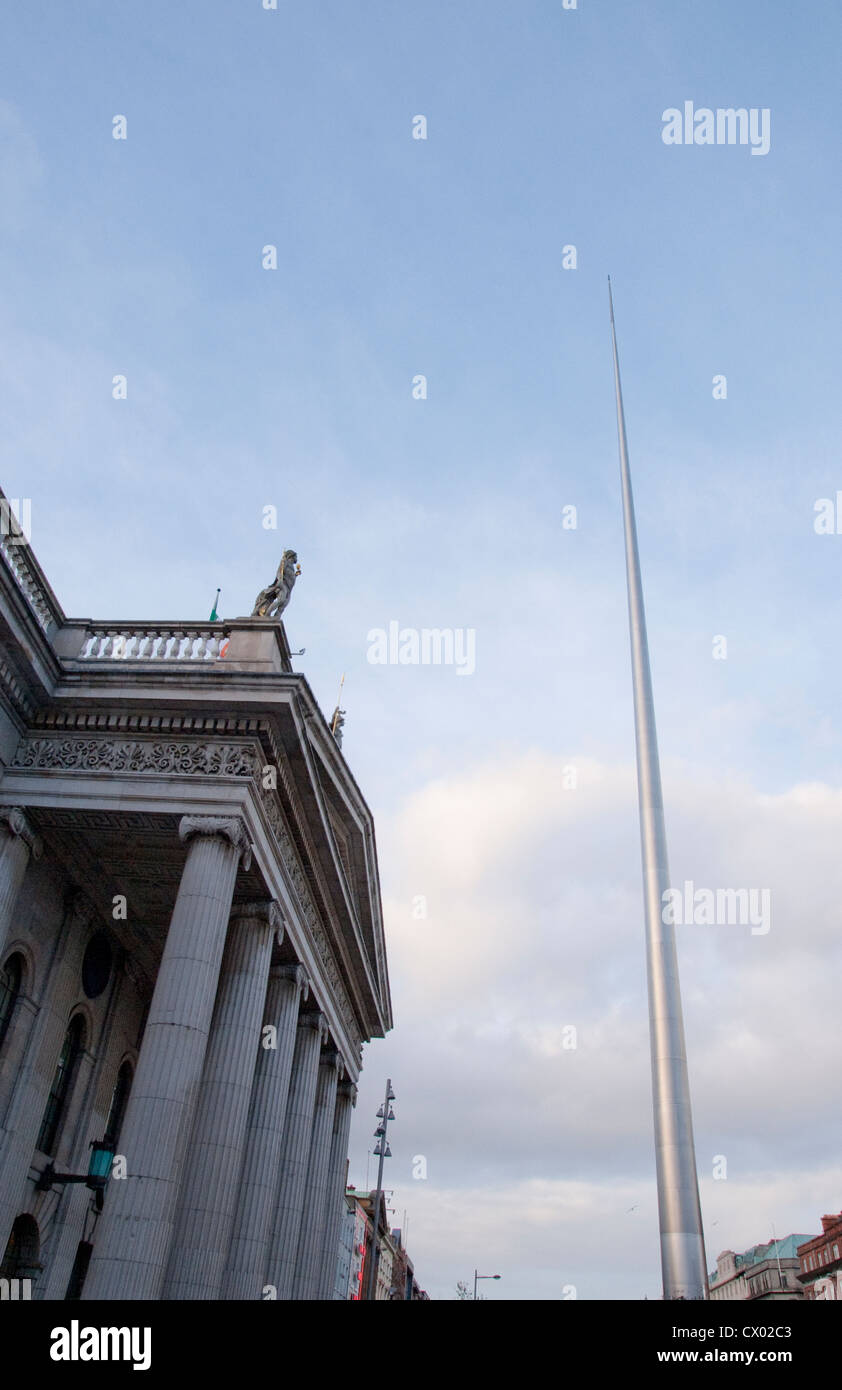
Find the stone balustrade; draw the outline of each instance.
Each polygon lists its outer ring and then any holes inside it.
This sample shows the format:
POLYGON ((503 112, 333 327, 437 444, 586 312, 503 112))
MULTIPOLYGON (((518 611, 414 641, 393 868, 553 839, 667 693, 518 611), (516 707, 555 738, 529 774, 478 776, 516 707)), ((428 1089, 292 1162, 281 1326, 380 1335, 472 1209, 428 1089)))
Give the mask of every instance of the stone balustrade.
POLYGON ((224 623, 203 623, 180 626, 115 626, 102 623, 92 623, 85 628, 82 644, 76 659, 82 661, 162 661, 195 662, 212 661, 224 656, 230 634, 230 626, 224 623))
MULTIPOLYGON (((11 531, 8 526, 0 526, 0 554, 44 632, 63 621, 62 613, 32 556, 28 543, 22 532, 11 531)), ((5 499, 0 492, 0 498, 5 505, 5 499)))

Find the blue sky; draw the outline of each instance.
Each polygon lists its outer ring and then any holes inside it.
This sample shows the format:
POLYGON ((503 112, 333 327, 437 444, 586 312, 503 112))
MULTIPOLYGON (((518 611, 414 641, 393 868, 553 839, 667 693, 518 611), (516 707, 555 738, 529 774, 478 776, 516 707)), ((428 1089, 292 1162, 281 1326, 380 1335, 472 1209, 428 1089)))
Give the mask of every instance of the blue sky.
MULTIPOLYGON (((286 618, 291 644, 328 714, 345 670, 346 755, 377 816, 384 894, 394 915, 396 1034, 368 1052, 372 1097, 387 1067, 421 1109, 411 1058, 429 1041, 411 998, 415 957, 400 916, 419 879, 450 885, 448 865, 406 832, 446 787, 454 805, 508 768, 500 793, 508 806, 529 805, 540 767, 590 760, 619 789, 633 756, 622 548, 605 277, 613 276, 668 806, 730 804, 783 806, 797 784, 841 785, 839 625, 842 536, 815 535, 813 503, 840 490, 838 15, 834 7, 754 0, 700 6, 584 0, 571 12, 559 2, 393 4, 210 2, 121 4, 20 6, 3 20, 0 97, 0 388, 3 400, 0 479, 7 495, 32 497, 33 547, 71 616, 206 618, 218 584, 225 617, 247 613, 287 545, 297 548, 303 572, 286 618), (389 624, 476 629, 477 672, 368 664, 366 633, 389 624), (664 146, 661 113, 684 104, 770 108, 772 149, 664 146), (261 269, 263 245, 278 246, 278 270, 261 269), (278 506, 278 532, 261 528, 264 505, 278 506), (577 505, 578 530, 561 529, 563 505, 577 505), (715 634, 728 636, 728 661, 711 658, 715 634), (128 400, 112 400, 111 380, 127 375, 128 400), (712 377, 727 375, 728 400, 713 400, 712 377), (427 116, 428 140, 411 139, 415 115, 427 116), (428 377, 428 399, 411 398, 415 374, 428 377), (128 139, 111 139, 114 115, 126 115, 128 139), (578 247, 578 269, 561 268, 566 244, 578 247)), ((484 1162, 454 1155, 446 1187, 424 1199, 475 1213, 467 1242, 492 1241, 499 1182, 556 1180, 552 1144, 537 1170, 525 1144, 511 1170, 495 1160, 497 1135, 484 1162)), ((629 783, 609 869, 597 854, 584 894, 598 920, 615 874, 642 982, 634 797, 629 783)), ((536 874, 554 879, 533 834, 507 928, 515 945, 520 915, 551 924, 564 890, 543 904, 536 874)), ((702 810, 675 835, 690 874, 700 854, 713 876, 726 872, 702 810)), ((413 1234, 441 1297, 465 1272, 415 1216, 413 1234)), ((557 1297, 513 1249, 506 1251, 518 1297, 557 1297)), ((650 1181, 647 1114, 640 1116, 640 1151, 604 1181, 650 1181)), ((632 1255, 619 1284, 587 1275, 588 1297, 634 1294, 643 1277, 632 1255)), ((446 1111, 452 1056, 435 1045, 440 1071, 424 1078, 446 1111)), ((645 1248, 649 1283, 658 1256, 653 1223, 629 1248, 645 1248)), ((364 1166, 366 1088, 355 1130, 356 1164, 364 1166)), ((476 1047, 484 1025, 467 1010, 464 1026, 476 1047)), ((458 921, 435 941, 445 963, 458 921)), ((584 1140, 576 1180, 591 1169, 584 1140)), ((808 1155, 817 1172, 832 1151, 808 1155)))

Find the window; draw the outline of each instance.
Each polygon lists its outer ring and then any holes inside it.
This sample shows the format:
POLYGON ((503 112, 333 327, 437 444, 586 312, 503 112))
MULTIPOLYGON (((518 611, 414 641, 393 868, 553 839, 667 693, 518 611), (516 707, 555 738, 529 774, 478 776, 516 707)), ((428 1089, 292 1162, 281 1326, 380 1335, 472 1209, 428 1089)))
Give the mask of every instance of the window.
POLYGON ((85 994, 90 998, 97 998, 105 989, 111 975, 112 963, 112 954, 108 936, 104 931, 99 931, 91 938, 85 952, 82 967, 82 981, 85 994))
POLYGON ((15 1004, 20 993, 23 976, 23 958, 18 952, 8 958, 0 972, 0 1047, 2 1047, 10 1025, 15 1004))
POLYGON ((85 1024, 81 1015, 77 1015, 72 1020, 66 1034, 59 1057, 37 1142, 37 1148, 42 1152, 52 1156, 56 1147, 67 1103, 85 1040, 85 1024))
POLYGON ((24 1278, 35 1279, 40 1271, 40 1235, 38 1226, 31 1214, 23 1213, 15 1219, 0 1267, 0 1277, 9 1279, 16 1278, 24 1278))
POLYGON ((65 1296, 65 1300, 76 1301, 80 1300, 83 1286, 91 1258, 93 1247, 90 1242, 83 1241, 79 1243, 67 1290, 65 1296))
POLYGON ((130 1062, 126 1061, 120 1067, 112 1097, 103 1141, 115 1150, 118 1142, 133 1077, 133 1070, 130 1062))
POLYGON ((838 1243, 834 1243, 833 1248, 833 1254, 835 1259, 839 1259, 839 1247, 838 1243))

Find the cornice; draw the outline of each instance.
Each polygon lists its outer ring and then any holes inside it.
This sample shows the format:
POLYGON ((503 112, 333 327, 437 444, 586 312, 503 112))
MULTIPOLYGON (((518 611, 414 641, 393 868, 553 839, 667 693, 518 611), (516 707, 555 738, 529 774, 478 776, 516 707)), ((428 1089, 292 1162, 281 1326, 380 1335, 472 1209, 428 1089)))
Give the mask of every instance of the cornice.
MULTIPOLYGON (((10 766, 25 771, 202 776, 222 776, 249 780, 263 809, 285 869, 298 900, 301 915, 317 950, 326 980, 354 1048, 358 1048, 363 1037, 337 964, 337 956, 323 924, 327 917, 326 896, 317 881, 316 850, 296 819, 304 854, 312 857, 314 885, 287 826, 280 789, 294 815, 296 797, 288 764, 266 720, 178 719, 178 730, 186 737, 169 741, 153 737, 165 720, 141 722, 111 728, 108 716, 92 711, 65 711, 55 724, 40 723, 39 736, 26 735, 20 742, 10 766), (279 789, 263 789, 261 773, 266 761, 265 749, 255 742, 255 734, 267 741, 278 768, 279 789), (208 739, 209 725, 226 734, 249 731, 251 739, 208 739), (127 728, 142 736, 132 739, 113 737, 127 728), (80 726, 89 736, 79 737, 80 726)), ((126 720, 143 720, 143 716, 125 716, 126 720)), ((173 717, 169 729, 174 732, 176 721, 173 717)))

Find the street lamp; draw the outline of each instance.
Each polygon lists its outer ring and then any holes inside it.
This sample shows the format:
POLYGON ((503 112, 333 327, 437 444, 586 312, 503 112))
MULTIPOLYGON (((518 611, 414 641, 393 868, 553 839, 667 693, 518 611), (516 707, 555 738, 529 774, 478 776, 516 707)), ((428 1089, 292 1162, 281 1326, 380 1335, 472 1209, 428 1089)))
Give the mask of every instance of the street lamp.
POLYGON ((379 1256, 379 1225, 382 1196, 382 1184, 384 1159, 392 1156, 387 1139, 388 1123, 396 1118, 390 1102, 396 1098, 389 1079, 387 1079, 384 1103, 379 1108, 376 1115, 379 1123, 374 1133, 377 1143, 373 1151, 374 1155, 379 1157, 377 1185, 374 1205, 372 1242, 365 1296, 367 1301, 376 1298, 376 1272, 379 1256))
POLYGON ((481 1279, 487 1279, 498 1280, 502 1277, 500 1274, 488 1275, 479 1275, 475 1268, 474 1281, 474 1292, 473 1297, 475 1302, 477 1299, 477 1282, 481 1279))
POLYGON ((47 1166, 41 1174, 36 1185, 36 1191, 48 1191, 55 1184, 73 1184, 84 1183, 97 1194, 97 1206, 101 1209, 102 1196, 111 1171, 114 1155, 114 1144, 106 1141, 91 1141, 90 1147, 91 1152, 87 1174, 72 1174, 56 1173, 52 1161, 47 1166))

